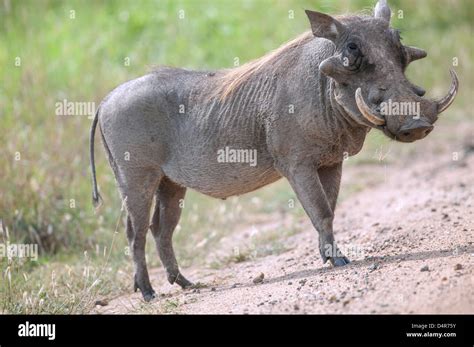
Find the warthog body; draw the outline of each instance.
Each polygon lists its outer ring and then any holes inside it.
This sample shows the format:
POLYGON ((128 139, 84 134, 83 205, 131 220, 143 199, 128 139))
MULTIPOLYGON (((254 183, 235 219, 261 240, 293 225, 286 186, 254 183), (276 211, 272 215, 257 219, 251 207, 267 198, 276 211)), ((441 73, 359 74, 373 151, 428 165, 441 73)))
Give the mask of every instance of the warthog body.
POLYGON ((455 75, 452 89, 446 97, 437 102, 421 98, 424 92, 406 79, 403 72, 408 63, 425 55, 422 50, 402 46, 397 32, 389 27, 390 10, 382 0, 376 7, 374 16, 350 16, 334 18, 320 13, 307 11, 313 29, 262 58, 235 69, 206 72, 191 71, 177 68, 161 68, 147 75, 120 85, 104 99, 95 117, 91 131, 91 165, 93 170, 94 202, 98 204, 99 196, 96 185, 93 151, 94 128, 99 124, 104 145, 127 209, 127 234, 133 254, 135 269, 135 289, 140 289, 147 302, 155 295, 149 280, 145 260, 145 235, 150 228, 170 283, 177 283, 184 288, 193 285, 179 271, 172 245, 172 235, 180 217, 180 204, 188 187, 210 196, 223 199, 255 190, 284 177, 288 180, 319 234, 320 251, 323 261, 330 260, 335 267, 349 263, 335 245, 332 227, 341 174, 343 159, 360 151, 367 133, 372 128, 378 128, 392 138, 408 142, 426 136, 439 113, 449 106, 458 87, 455 75), (421 116, 415 117, 403 115, 386 117, 378 110, 380 103, 388 100, 419 103, 421 116), (256 160, 252 166, 244 160, 218 160, 219 152, 227 149, 254 151, 256 160), (149 223, 153 198, 156 202, 151 227, 149 223))

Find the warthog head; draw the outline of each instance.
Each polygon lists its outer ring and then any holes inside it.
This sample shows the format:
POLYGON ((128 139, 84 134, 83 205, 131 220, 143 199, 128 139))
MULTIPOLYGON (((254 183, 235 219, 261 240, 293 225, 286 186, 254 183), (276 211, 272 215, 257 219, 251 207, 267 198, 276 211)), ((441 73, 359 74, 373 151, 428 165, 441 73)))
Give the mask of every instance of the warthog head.
POLYGON ((458 80, 455 72, 451 70, 452 83, 448 94, 439 100, 432 100, 423 98, 425 91, 408 80, 404 73, 408 64, 426 56, 426 52, 418 48, 401 45, 399 31, 390 27, 391 11, 385 0, 380 0, 375 7, 373 17, 365 16, 346 16, 335 18, 318 12, 306 11, 315 36, 331 40, 336 48, 334 55, 323 61, 319 67, 324 74, 334 80, 332 92, 335 101, 348 115, 359 123, 382 130, 390 138, 403 142, 412 142, 423 138, 430 133, 439 114, 448 108, 455 98, 458 88, 458 80))

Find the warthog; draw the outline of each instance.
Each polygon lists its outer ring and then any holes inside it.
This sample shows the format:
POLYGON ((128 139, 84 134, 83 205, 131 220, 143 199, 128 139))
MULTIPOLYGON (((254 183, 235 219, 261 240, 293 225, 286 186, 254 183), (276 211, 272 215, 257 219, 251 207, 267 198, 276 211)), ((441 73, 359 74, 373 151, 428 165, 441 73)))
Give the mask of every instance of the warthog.
POLYGON ((319 235, 319 248, 323 262, 329 261, 335 266, 347 265, 350 261, 341 254, 334 241, 333 222, 344 156, 358 154, 368 132, 374 127, 396 141, 411 142, 425 137, 432 129, 438 115, 449 107, 457 93, 458 79, 452 70, 452 87, 446 96, 436 101, 423 98, 425 91, 407 80, 404 73, 408 63, 427 56, 423 50, 402 45, 398 31, 389 26, 391 11, 384 0, 378 2, 372 16, 356 15, 334 17, 318 12, 306 11, 312 29, 263 57, 237 68, 212 71, 193 71, 176 68, 164 67, 119 86, 103 100, 92 123, 90 147, 94 205, 101 201, 96 182, 94 158, 94 134, 98 123, 105 149, 127 211, 126 230, 135 265, 134 288, 139 289, 147 302, 156 295, 149 281, 145 257, 146 232, 151 229, 160 258, 167 272, 168 281, 186 288, 193 284, 181 274, 172 246, 172 236, 181 214, 180 202, 184 197, 187 188, 221 199, 250 192, 286 177, 319 235), (383 115, 381 103, 417 102, 420 112, 416 115, 397 114, 383 115), (243 160, 217 160, 224 150, 229 157, 232 149, 256 158, 253 166, 243 160), (151 225, 149 215, 154 198, 155 204, 151 225))

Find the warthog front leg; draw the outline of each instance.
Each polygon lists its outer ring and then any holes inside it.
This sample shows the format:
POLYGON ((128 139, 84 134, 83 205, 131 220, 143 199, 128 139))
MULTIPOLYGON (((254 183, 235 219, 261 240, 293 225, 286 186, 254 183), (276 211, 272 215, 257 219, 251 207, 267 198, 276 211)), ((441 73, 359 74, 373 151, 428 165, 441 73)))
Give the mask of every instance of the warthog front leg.
POLYGON ((156 196, 156 203, 152 221, 151 230, 155 240, 157 249, 161 260, 167 272, 168 281, 172 284, 176 283, 184 289, 194 285, 184 277, 181 273, 173 250, 172 239, 173 232, 179 221, 182 209, 180 205, 187 189, 176 184, 165 177, 160 183, 156 196))
POLYGON ((290 169, 290 173, 288 179, 304 209, 311 220, 313 225, 319 231, 319 250, 324 263, 328 260, 335 266, 340 266, 348 264, 349 260, 341 253, 335 243, 333 232, 333 228, 334 210, 338 194, 341 172, 340 164, 330 168, 317 170, 315 165, 311 163, 301 163, 290 169))
POLYGON ((341 178, 342 172, 342 163, 340 163, 330 167, 325 167, 318 169, 318 175, 325 192, 327 198, 334 215, 335 213, 335 209, 339 192, 341 178))

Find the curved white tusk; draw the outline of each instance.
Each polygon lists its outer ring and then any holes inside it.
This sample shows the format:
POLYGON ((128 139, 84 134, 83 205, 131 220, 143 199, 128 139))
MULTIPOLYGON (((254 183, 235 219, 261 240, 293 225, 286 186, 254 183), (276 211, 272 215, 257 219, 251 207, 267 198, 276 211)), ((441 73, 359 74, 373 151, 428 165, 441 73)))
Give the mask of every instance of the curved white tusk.
POLYGON ((361 112, 364 117, 370 122, 376 125, 381 125, 385 124, 385 120, 381 118, 377 115, 373 113, 373 112, 365 102, 362 96, 361 89, 360 87, 356 90, 355 95, 355 99, 360 112, 361 112))
POLYGON ((453 69, 451 69, 450 72, 452 79, 452 81, 450 89, 448 93, 448 94, 438 101, 437 102, 437 108, 438 114, 444 111, 451 105, 455 98, 456 97, 459 85, 459 81, 457 75, 453 69))

